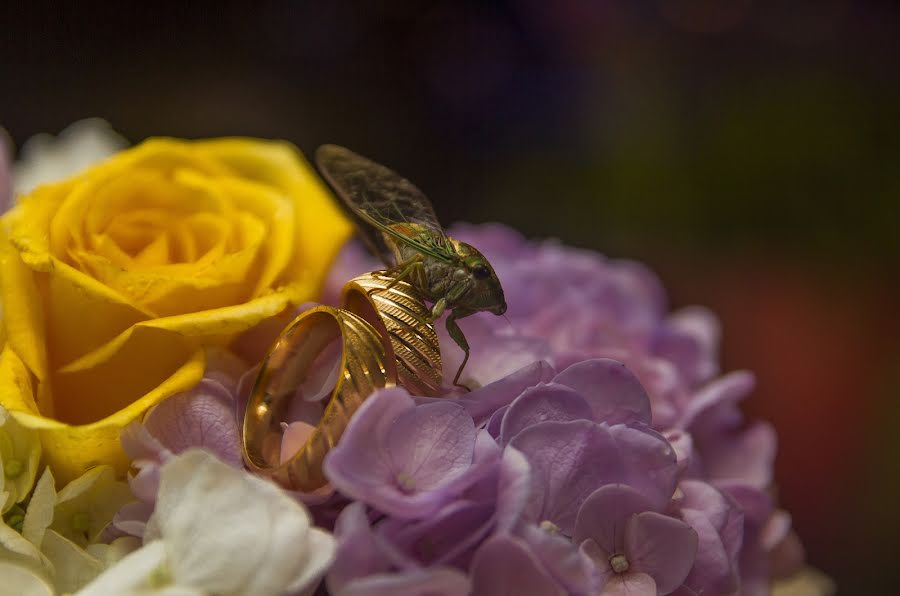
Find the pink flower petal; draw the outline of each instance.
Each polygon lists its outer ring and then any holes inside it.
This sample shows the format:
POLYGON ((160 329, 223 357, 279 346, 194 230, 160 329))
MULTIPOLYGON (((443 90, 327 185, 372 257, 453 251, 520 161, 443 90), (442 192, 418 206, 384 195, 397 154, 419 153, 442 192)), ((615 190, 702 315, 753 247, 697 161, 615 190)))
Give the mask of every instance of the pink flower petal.
POLYGON ((613 574, 603 588, 601 596, 654 596, 667 593, 660 591, 658 593, 656 584, 653 578, 645 573, 633 572, 629 572, 622 574, 613 574))

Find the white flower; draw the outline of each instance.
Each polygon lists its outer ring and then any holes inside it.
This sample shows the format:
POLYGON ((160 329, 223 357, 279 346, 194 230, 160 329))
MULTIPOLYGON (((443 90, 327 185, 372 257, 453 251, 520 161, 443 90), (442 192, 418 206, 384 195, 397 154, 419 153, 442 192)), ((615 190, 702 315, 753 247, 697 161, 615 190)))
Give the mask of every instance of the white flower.
MULTIPOLYGON (((5 493, 5 498, 0 501, 0 508, 4 513, 16 503, 25 499, 34 483, 41 455, 41 449, 38 433, 34 430, 21 426, 7 410, 0 405, 0 492, 5 493)), ((6 370, 0 370, 0 375, 6 374, 6 370)))
POLYGON ((66 538, 83 547, 96 541, 105 527, 109 525, 116 513, 126 504, 135 500, 127 484, 116 480, 114 471, 110 466, 104 465, 93 468, 67 485, 58 494, 51 528, 66 538))
POLYGON ((3 593, 8 594, 15 594, 21 596, 51 596, 55 594, 53 587, 44 576, 26 565, 7 560, 0 560, 0 575, 3 593))
POLYGON ((10 148, 11 144, 4 130, 0 128, 0 213, 4 212, 12 205, 12 183, 10 167, 10 148))
POLYGON ((127 556, 80 592, 78 596, 97 596, 109 594, 161 594, 272 595, 297 592, 315 586, 333 559, 335 543, 331 534, 311 526, 307 511, 274 484, 228 466, 204 450, 187 450, 163 466, 156 510, 148 525, 145 546, 127 556))
POLYGON ((24 517, 21 535, 4 526, 0 526, 0 543, 7 551, 0 550, 0 560, 14 555, 21 569, 15 571, 22 580, 35 583, 35 590, 43 589, 43 585, 52 585, 60 593, 70 593, 81 588, 96 577, 105 569, 139 546, 133 538, 121 538, 108 545, 92 544, 85 550, 75 542, 51 527, 58 525, 70 531, 79 542, 85 542, 86 532, 80 530, 72 520, 84 520, 89 531, 91 525, 107 525, 113 514, 107 512, 121 502, 121 486, 111 478, 111 468, 99 466, 67 485, 57 496, 51 471, 46 468, 34 490, 24 517))
POLYGON ((19 154, 19 160, 14 164, 12 177, 16 196, 27 193, 39 185, 64 179, 117 152, 128 145, 127 141, 113 130, 107 122, 98 118, 90 118, 75 122, 61 132, 57 137, 44 133, 33 136, 24 143, 19 154))

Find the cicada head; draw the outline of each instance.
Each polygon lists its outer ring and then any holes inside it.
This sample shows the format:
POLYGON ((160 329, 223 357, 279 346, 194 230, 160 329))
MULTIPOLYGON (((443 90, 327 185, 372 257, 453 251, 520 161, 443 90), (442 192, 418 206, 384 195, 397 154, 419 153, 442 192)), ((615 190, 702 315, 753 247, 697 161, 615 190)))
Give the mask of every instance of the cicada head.
POLYGON ((470 289, 463 297, 457 306, 474 311, 487 311, 497 315, 503 315, 506 311, 507 307, 503 290, 500 282, 490 263, 477 249, 470 245, 459 241, 454 241, 457 254, 461 259, 464 273, 469 279, 470 289))

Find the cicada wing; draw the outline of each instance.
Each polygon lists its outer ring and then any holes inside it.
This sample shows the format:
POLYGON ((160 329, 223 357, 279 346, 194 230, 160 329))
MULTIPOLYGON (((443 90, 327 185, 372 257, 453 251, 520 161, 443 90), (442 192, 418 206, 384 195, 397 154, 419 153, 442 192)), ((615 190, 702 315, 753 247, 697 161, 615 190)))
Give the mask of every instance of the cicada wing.
POLYGON ((439 223, 429 200, 417 187, 388 168, 342 147, 334 145, 322 145, 316 152, 316 164, 326 179, 350 210, 363 238, 378 256, 389 265, 394 265, 391 253, 385 241, 384 234, 409 245, 419 252, 445 261, 452 254, 452 245, 439 223), (429 233, 424 236, 415 233, 415 226, 425 227, 429 233))

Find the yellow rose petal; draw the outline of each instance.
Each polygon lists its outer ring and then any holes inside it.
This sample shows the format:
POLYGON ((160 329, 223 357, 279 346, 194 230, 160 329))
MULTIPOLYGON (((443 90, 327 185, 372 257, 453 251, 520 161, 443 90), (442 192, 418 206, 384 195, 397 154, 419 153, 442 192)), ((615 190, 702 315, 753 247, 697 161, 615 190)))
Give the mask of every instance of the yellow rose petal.
POLYGON ((46 331, 40 294, 32 272, 22 261, 10 245, 5 234, 0 234, 0 297, 3 307, 3 323, 7 345, 13 349, 38 379, 46 379, 48 375, 47 353, 45 343, 46 331))
POLYGON ((271 187, 236 178, 228 178, 220 183, 232 197, 239 208, 255 215, 267 224, 267 232, 261 255, 262 268, 257 279, 252 296, 257 296, 264 289, 270 287, 284 272, 292 257, 295 231, 294 226, 294 203, 288 195, 276 191, 271 187))
POLYGON ((283 141, 263 141, 241 138, 224 138, 199 141, 194 144, 197 149, 224 164, 240 177, 272 185, 282 189, 295 200, 295 233, 289 270, 295 275, 302 272, 310 276, 309 282, 313 288, 319 288, 334 257, 352 233, 352 225, 315 172, 293 145, 283 141))
MULTIPOLYGON (((180 367, 144 396, 111 415, 90 424, 82 425, 72 425, 45 417, 26 405, 27 400, 17 385, 0 384, 0 399, 22 425, 39 431, 45 459, 61 486, 79 476, 92 467, 99 464, 111 464, 122 475, 128 467, 128 460, 119 443, 119 435, 121 430, 155 404, 172 395, 189 389, 198 383, 202 377, 205 366, 203 352, 198 350, 180 367)), ((9 353, 3 352, 0 359, 6 359, 9 353)), ((0 376, 0 383, 6 380, 0 376)))
POLYGON ((136 402, 151 391, 191 357, 194 348, 191 341, 176 333, 162 329, 143 326, 139 324, 112 342, 116 347, 115 351, 102 348, 79 359, 76 364, 64 367, 53 373, 52 382, 55 419, 71 424, 87 424, 104 418, 136 402))
POLYGON ((53 259, 53 274, 42 274, 48 308, 45 314, 47 328, 54 330, 49 338, 48 345, 54 365, 59 366, 71 361, 89 351, 100 347, 137 322, 155 317, 155 313, 146 310, 128 301, 115 291, 64 263, 53 259))

